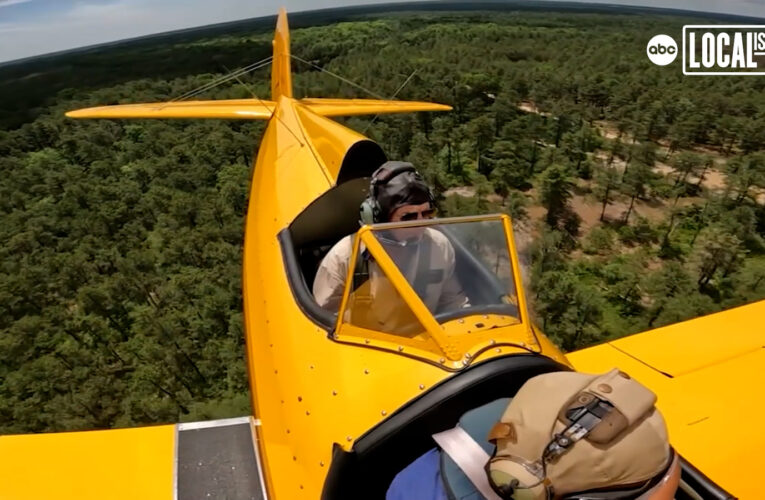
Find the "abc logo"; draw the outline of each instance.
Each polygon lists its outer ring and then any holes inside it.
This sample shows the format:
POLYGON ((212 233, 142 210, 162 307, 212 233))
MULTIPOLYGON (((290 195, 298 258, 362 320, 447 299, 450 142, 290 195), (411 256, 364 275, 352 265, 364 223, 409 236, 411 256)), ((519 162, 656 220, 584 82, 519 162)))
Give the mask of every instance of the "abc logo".
POLYGON ((655 64, 661 66, 665 66, 671 63, 676 59, 678 51, 676 42, 673 38, 667 35, 660 34, 653 37, 649 42, 647 46, 647 54, 650 60, 655 64))

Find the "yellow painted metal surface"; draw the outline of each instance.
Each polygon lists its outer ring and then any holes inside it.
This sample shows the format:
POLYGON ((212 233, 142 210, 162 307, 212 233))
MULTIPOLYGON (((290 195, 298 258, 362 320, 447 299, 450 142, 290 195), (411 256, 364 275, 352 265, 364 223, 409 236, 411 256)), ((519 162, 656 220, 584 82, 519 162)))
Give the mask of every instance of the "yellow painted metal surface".
POLYGON ((305 140, 307 147, 311 148, 316 160, 324 170, 333 184, 337 178, 344 156, 350 145, 367 138, 361 134, 329 119, 314 113, 309 109, 292 101, 283 101, 293 110, 296 119, 293 126, 300 128, 293 129, 305 140))
POLYGON ((505 230, 508 236, 507 240, 509 256, 510 256, 513 275, 513 280, 515 284, 521 321, 526 327, 527 344, 531 345, 536 352, 542 353, 547 355, 558 361, 562 356, 557 348, 551 343, 546 344, 541 342, 534 330, 528 310, 523 283, 523 278, 521 274, 521 268, 518 256, 512 224, 509 217, 505 216, 502 219, 505 230))
POLYGON ((161 103, 129 104, 88 108, 67 112, 66 116, 73 118, 129 118, 172 119, 204 118, 217 119, 266 120, 270 118, 275 106, 274 102, 252 99, 243 100, 201 101, 184 101, 161 103))
MULTIPOLYGON (((251 99, 240 99, 201 101, 182 101, 128 104, 94 107, 67 112, 65 116, 82 119, 114 119, 118 118, 133 119, 214 119, 247 120, 266 120, 270 118, 276 106, 273 100, 251 99)), ((314 113, 314 118, 306 117, 306 119, 317 121, 315 117, 347 116, 377 114, 404 113, 423 111, 449 111, 450 106, 424 102, 375 100, 361 99, 314 99, 307 98, 294 101, 314 113)), ((328 121, 321 121, 319 126, 333 127, 339 124, 328 121)), ((310 127, 310 123, 305 124, 310 127)))
MULTIPOLYGON (((276 112, 279 119, 271 120, 263 138, 253 176, 246 228, 244 259, 244 300, 248 362, 256 416, 261 419, 260 436, 269 489, 274 498, 319 498, 329 465, 333 443, 349 449, 358 437, 382 421, 394 411, 435 384, 454 375, 443 368, 401 355, 333 341, 327 332, 315 324, 302 313, 290 289, 277 236, 306 206, 334 184, 336 172, 333 166, 341 164, 343 155, 359 138, 358 134, 340 126, 322 127, 305 117, 311 112, 292 99, 281 97, 276 112), (333 145, 319 152, 318 142, 333 145)), ((499 353, 492 349, 482 353, 481 359, 526 350, 503 345, 499 353)), ((562 357, 552 344, 548 344, 550 357, 562 357)), ((534 339, 531 333, 524 333, 526 340, 534 339)))
POLYGON ((765 399, 762 395, 765 384, 765 301, 647 332, 566 355, 577 370, 595 373, 618 367, 649 387, 658 395, 658 406, 666 418, 672 444, 686 459, 723 488, 742 499, 756 499, 762 496, 761 465, 762 450, 765 446, 765 430, 759 422, 765 410, 765 399), (661 372, 651 367, 661 367, 661 372))
POLYGON ((642 334, 621 339, 613 342, 618 348, 659 370, 674 376, 682 375, 699 369, 761 349, 765 344, 765 302, 754 304, 729 310, 722 314, 714 314, 667 327, 653 330, 642 334))
POLYGON ((175 425, 134 429, 13 436, 0 436, 0 499, 5 500, 135 500, 172 500, 174 489, 175 425))
POLYGON ((340 99, 318 98, 304 98, 299 101, 301 105, 307 107, 313 112, 319 115, 328 117, 395 113, 406 113, 424 111, 451 111, 451 106, 433 103, 410 101, 381 100, 367 99, 340 99))
MULTIPOLYGON (((318 162, 310 136, 302 126, 289 101, 283 98, 280 105, 281 120, 272 120, 264 136, 253 177, 246 229, 244 264, 244 293, 248 364, 252 382, 255 413, 261 420, 260 434, 269 490, 275 498, 318 498, 330 461, 333 442, 349 447, 353 440, 421 391, 418 384, 430 387, 447 374, 431 365, 416 366, 412 360, 359 347, 342 345, 330 340, 327 332, 305 317, 297 305, 288 284, 277 236, 308 204, 331 186, 335 180, 324 164, 325 156, 318 162), (409 380, 400 384, 404 375, 409 380)), ((339 152, 333 163, 340 164, 339 152)))
POLYGON ((271 95, 272 99, 276 100, 281 97, 292 97, 292 88, 290 50, 290 41, 289 30, 287 20, 286 10, 282 7, 279 12, 273 43, 272 77, 271 88, 271 95))

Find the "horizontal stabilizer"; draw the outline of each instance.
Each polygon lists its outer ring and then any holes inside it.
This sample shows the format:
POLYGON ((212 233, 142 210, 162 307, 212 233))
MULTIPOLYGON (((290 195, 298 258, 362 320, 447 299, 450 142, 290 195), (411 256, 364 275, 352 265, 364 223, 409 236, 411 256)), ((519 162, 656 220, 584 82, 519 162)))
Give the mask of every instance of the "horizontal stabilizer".
POLYGON ((361 99, 304 98, 297 102, 309 108, 312 112, 326 117, 382 114, 405 113, 423 111, 448 111, 452 109, 450 106, 428 102, 408 101, 361 99))
MULTIPOLYGON (((269 120, 276 107, 276 102, 250 99, 166 102, 116 105, 88 108, 67 112, 66 116, 73 118, 136 119, 220 119, 269 120)), ((452 109, 450 106, 428 102, 362 99, 305 98, 296 101, 318 115, 327 117, 383 114, 404 113, 423 111, 447 111, 452 109)))
POLYGON ((276 106, 275 102, 252 99, 237 99, 235 100, 200 101, 182 101, 172 102, 116 105, 88 108, 67 112, 66 116, 73 118, 109 118, 113 119, 122 118, 158 118, 195 119, 199 118, 218 119, 269 120, 276 106))

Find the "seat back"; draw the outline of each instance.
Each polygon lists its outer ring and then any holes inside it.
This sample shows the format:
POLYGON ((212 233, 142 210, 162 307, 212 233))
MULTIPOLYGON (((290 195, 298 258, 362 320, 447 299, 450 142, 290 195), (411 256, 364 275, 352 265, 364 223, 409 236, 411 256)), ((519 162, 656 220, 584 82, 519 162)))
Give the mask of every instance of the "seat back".
MULTIPOLYGON (((495 446, 486 439, 490 430, 500 419, 512 398, 501 398, 473 409, 465 413, 459 420, 458 425, 470 435, 483 449, 490 457, 494 452, 495 446)), ((471 481, 457 465, 447 454, 441 452, 441 474, 448 497, 455 500, 484 500, 483 496, 479 493, 471 481)))

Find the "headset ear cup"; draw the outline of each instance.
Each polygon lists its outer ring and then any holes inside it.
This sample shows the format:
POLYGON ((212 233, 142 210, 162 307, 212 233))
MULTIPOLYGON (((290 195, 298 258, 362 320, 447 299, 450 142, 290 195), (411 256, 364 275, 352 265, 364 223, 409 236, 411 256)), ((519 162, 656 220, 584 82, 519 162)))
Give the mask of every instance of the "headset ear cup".
POLYGON ((373 202, 369 197, 362 202, 360 206, 360 221, 362 225, 370 225, 374 223, 375 217, 373 205, 373 202))

